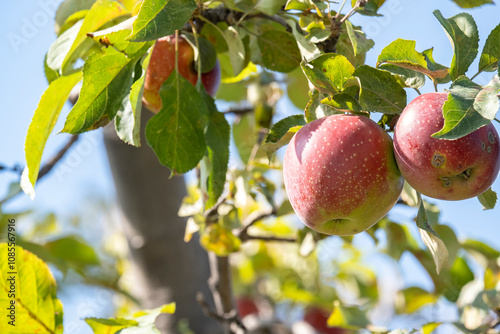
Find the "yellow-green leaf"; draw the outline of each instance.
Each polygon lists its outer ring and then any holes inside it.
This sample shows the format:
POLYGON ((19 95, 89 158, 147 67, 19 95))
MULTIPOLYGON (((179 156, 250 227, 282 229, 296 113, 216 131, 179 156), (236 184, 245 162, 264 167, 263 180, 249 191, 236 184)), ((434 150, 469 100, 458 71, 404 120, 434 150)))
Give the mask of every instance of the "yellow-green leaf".
POLYGON ((77 72, 71 75, 59 77, 51 83, 42 96, 29 127, 25 142, 25 149, 26 167, 22 174, 21 185, 23 191, 33 199, 35 195, 34 187, 38 176, 43 151, 48 138, 54 127, 58 119, 61 110, 74 86, 82 79, 82 72, 77 72))

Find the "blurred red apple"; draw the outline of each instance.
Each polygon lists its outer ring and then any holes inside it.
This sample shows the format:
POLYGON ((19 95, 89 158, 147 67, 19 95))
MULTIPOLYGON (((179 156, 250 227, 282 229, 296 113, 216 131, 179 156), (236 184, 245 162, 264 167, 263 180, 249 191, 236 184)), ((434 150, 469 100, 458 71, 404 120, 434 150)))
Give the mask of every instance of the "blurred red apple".
MULTIPOLYGON (((153 49, 146 76, 144 85, 143 102, 147 108, 156 113, 161 109, 161 99, 159 91, 163 83, 175 69, 175 35, 170 35, 157 40, 153 49)), ((183 38, 179 36, 178 47, 178 70, 181 75, 188 80, 191 84, 195 85, 198 78, 194 56, 194 51, 190 44, 183 38)), ((202 83, 206 90, 210 95, 214 96, 220 83, 221 75, 220 65, 217 60, 214 68, 206 73, 202 73, 201 78, 202 83)))
POLYGON ((364 231, 380 220, 395 204, 402 190, 403 180, 397 167, 394 157, 391 137, 379 126, 368 117, 351 115, 333 115, 310 122, 299 130, 292 139, 285 154, 283 169, 285 187, 292 206, 299 217, 307 226, 319 232, 334 235, 352 235, 364 231))
POLYGON ((394 148, 397 162, 403 176, 412 187, 420 193, 434 198, 448 200, 461 200, 477 196, 489 188, 497 177, 500 168, 499 149, 499 138, 497 132, 492 124, 480 128, 464 137, 454 140, 448 140, 432 138, 431 135, 441 129, 444 123, 442 107, 447 98, 448 93, 427 93, 416 98, 405 108, 396 125, 394 139, 394 148))
POLYGON ((304 317, 304 321, 310 324, 314 329, 323 334, 344 334, 348 332, 347 330, 339 327, 328 327, 327 322, 328 317, 329 319, 330 312, 320 308, 316 307, 309 307, 306 311, 304 317))
POLYGON ((239 314, 241 318, 243 318, 248 315, 253 314, 258 314, 259 312, 258 308, 253 298, 246 296, 242 296, 237 298, 236 303, 237 309, 239 314))

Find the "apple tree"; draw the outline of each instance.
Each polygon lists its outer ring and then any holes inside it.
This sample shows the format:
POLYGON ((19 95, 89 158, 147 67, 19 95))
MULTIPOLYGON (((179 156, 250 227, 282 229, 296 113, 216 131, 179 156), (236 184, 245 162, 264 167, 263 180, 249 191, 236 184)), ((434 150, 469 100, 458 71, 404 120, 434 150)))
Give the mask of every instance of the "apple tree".
POLYGON ((63 333, 63 306, 57 298, 57 284, 50 269, 66 272, 71 269, 89 284, 105 286, 124 298, 116 318, 93 317, 84 319, 95 333, 181 333, 479 333, 497 333, 500 322, 500 251, 478 240, 458 238, 454 229, 440 220, 438 199, 455 200, 477 197, 485 210, 494 210, 498 195, 490 188, 500 171, 499 138, 493 123, 499 108, 500 24, 490 32, 478 30, 470 8, 488 6, 498 11, 492 0, 453 0, 462 10, 447 18, 437 9, 433 14, 450 41, 453 56, 445 65, 434 60, 433 49, 417 50, 415 40, 396 39, 383 48, 376 63, 365 63, 366 55, 377 42, 351 21, 356 16, 381 17, 379 10, 395 0, 356 0, 339 2, 316 0, 92 0, 88 1, 63 0, 56 14, 56 38, 43 61, 48 86, 35 110, 25 139, 25 169, 9 168, 20 175, 19 186, 12 188, 2 204, 22 192, 34 198, 36 182, 46 177, 84 133, 102 128, 123 213, 132 261, 140 274, 136 284, 158 288, 137 299, 136 291, 119 285, 126 256, 116 255, 117 263, 101 262, 90 244, 76 237, 47 235, 37 240, 33 235, 44 236, 44 222, 14 239, 10 233, 19 214, 1 211, 1 307, 17 326, 1 319, 1 333, 63 333), (356 239, 363 236, 393 271, 399 271, 402 256, 412 257, 432 283, 432 289, 400 285, 389 293, 383 280, 395 280, 368 266, 356 239), (68 97, 73 105, 59 131, 72 137, 57 155, 42 165, 42 155, 68 97), (456 311, 456 318, 435 316, 419 322, 420 311, 442 304, 456 311), (397 317, 418 319, 405 325, 381 327, 380 309, 397 317), (168 301, 161 299, 161 276, 167 278, 168 301), (392 213, 400 208, 411 216, 410 222, 392 213), (164 313, 170 320, 157 328, 156 318, 164 313), (410 90, 420 95, 411 102, 406 95, 410 90), (474 82, 486 73, 489 82, 474 82), (187 173, 189 181, 185 187, 182 175, 187 173), (486 41, 480 51, 479 36, 486 41), (478 57, 478 69, 470 67, 478 57))

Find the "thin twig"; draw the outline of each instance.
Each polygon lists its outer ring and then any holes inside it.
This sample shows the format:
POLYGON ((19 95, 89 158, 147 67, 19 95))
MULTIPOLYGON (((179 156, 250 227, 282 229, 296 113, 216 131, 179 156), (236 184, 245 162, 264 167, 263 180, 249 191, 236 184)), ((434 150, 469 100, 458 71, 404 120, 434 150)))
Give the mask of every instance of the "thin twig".
MULTIPOLYGON (((40 170, 38 175, 37 182, 39 182, 43 178, 49 174, 52 170, 61 160, 68 151, 78 139, 79 135, 73 135, 63 147, 47 162, 45 164, 40 170)), ((10 200, 20 194, 23 190, 19 190, 9 195, 0 201, 0 205, 10 200)))
POLYGON ((335 17, 335 20, 338 20, 339 16, 340 18, 341 12, 347 0, 344 0, 342 4, 338 10, 338 11, 335 17))
POLYGON ((224 114, 229 114, 231 113, 237 115, 243 115, 254 111, 254 108, 231 108, 229 109, 221 112, 224 114))
POLYGON ((251 214, 247 217, 243 223, 243 226, 237 231, 235 232, 236 236, 243 240, 243 239, 248 238, 248 229, 256 223, 261 220, 276 214, 276 210, 272 208, 272 210, 265 212, 258 212, 256 211, 251 214))
POLYGON ((342 23, 344 22, 355 13, 358 8, 364 7, 369 0, 357 0, 356 4, 353 7, 340 21, 340 23, 342 23))
POLYGON ((255 240, 263 241, 268 242, 290 242, 292 243, 297 242, 297 238, 291 238, 272 236, 262 236, 252 235, 246 234, 246 237, 243 239, 241 239, 242 241, 255 240))
POLYGON ((498 118, 494 118, 494 120, 498 122, 499 124, 500 122, 500 120, 498 118))

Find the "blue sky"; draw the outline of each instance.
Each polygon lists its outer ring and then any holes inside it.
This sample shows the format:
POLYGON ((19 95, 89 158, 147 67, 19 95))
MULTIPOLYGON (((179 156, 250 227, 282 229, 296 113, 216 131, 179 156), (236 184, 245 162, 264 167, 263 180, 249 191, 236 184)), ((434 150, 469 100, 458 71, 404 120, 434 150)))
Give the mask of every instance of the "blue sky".
MULTIPOLYGON (((53 30, 53 14, 50 10, 60 0, 42 0, 34 1, 9 1, 4 3, 0 16, 0 62, 2 66, 0 88, 3 109, 0 113, 0 163, 5 165, 24 164, 24 138, 31 118, 40 97, 47 86, 43 71, 43 58, 48 48, 55 38, 53 30)), ((85 198, 99 196, 108 199, 114 199, 114 188, 99 130, 83 135, 77 147, 68 156, 63 169, 57 170, 37 187, 37 196, 32 203, 25 196, 9 203, 9 210, 30 206, 41 210, 69 214, 78 210, 85 198)), ((428 0, 388 0, 382 11, 384 17, 380 18, 356 16, 352 19, 353 23, 361 25, 369 37, 376 41, 375 47, 368 53, 367 64, 374 66, 378 55, 383 47, 398 38, 415 40, 419 52, 434 46, 434 57, 440 64, 449 65, 452 57, 452 48, 445 33, 431 12, 438 8, 446 18, 464 11, 449 0, 432 1, 428 0)), ((476 198, 458 202, 431 200, 442 208, 442 221, 452 226, 460 238, 470 237, 486 241, 497 247, 500 228, 500 207, 484 212, 476 198)), ((480 9, 468 10, 476 20, 480 35, 480 52, 489 33, 500 21, 500 6, 484 6, 480 9)), ((69 137, 63 134, 50 137, 44 157, 50 157, 69 137)), ((0 199, 15 177, 7 173, 0 173, 0 199)), ((55 127, 56 132, 62 128, 64 117, 70 109, 67 105, 63 110, 61 119, 55 127)), ((492 74, 480 75, 476 82, 486 85, 492 74)), ((471 67, 469 75, 475 74, 477 67, 477 61, 471 67)), ((420 91, 425 92, 434 91, 430 84, 420 91)), ((500 179, 492 187, 500 193, 500 179)), ((413 99, 417 94, 409 90, 408 100, 413 99)), ((401 218, 405 218, 405 212, 394 212, 401 218)), ((448 85, 440 85, 440 90, 445 89, 448 85)))

